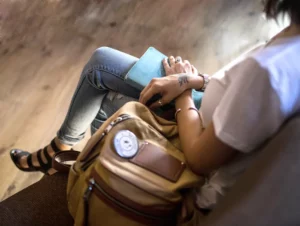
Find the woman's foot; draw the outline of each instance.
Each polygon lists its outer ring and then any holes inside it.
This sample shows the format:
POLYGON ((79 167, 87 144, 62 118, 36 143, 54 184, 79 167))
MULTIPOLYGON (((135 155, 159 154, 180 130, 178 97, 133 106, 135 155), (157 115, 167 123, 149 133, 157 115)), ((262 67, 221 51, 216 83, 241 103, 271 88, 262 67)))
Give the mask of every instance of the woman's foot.
POLYGON ((48 175, 53 175, 56 171, 56 170, 52 168, 52 158, 54 154, 60 151, 70 150, 72 146, 66 146, 68 145, 61 144, 57 138, 56 138, 52 140, 50 144, 43 149, 40 149, 39 151, 32 153, 18 149, 14 149, 10 151, 10 155, 12 160, 17 167, 22 171, 29 172, 40 171, 48 175))

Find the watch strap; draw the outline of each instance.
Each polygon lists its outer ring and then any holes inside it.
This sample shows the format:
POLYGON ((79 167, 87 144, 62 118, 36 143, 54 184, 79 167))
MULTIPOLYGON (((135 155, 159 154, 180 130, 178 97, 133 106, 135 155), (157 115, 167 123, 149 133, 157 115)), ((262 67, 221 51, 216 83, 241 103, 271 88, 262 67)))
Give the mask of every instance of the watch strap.
POLYGON ((210 80, 209 76, 207 74, 203 74, 199 73, 199 77, 200 75, 203 79, 203 85, 201 89, 199 90, 196 91, 200 91, 204 92, 210 80))

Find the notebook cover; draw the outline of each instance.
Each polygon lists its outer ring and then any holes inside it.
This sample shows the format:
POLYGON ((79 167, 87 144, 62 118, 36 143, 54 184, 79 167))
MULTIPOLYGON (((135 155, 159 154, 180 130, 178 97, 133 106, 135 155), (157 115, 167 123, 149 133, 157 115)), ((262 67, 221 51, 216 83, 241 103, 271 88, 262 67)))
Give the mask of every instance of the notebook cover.
MULTIPOLYGON (((148 49, 142 56, 134 65, 128 72, 124 78, 126 83, 139 90, 143 90, 150 82, 154 78, 164 77, 166 74, 162 63, 163 59, 168 57, 157 50, 153 47, 149 47, 148 49)), ((194 101, 195 105, 199 110, 201 103, 203 93, 193 90, 192 94, 194 101)))
POLYGON ((141 90, 148 85, 153 78, 161 77, 165 76, 165 72, 163 67, 162 60, 167 57, 166 56, 154 48, 153 47, 149 47, 148 49, 138 61, 134 65, 129 71, 125 77, 125 82, 138 89, 139 90, 141 90))

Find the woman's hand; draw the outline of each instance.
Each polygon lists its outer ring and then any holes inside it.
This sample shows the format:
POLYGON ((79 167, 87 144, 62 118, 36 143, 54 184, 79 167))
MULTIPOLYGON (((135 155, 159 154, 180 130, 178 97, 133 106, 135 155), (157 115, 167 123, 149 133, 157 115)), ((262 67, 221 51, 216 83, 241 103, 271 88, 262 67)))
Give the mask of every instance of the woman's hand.
POLYGON ((167 76, 175 74, 184 73, 191 76, 196 76, 198 75, 198 71, 197 70, 194 66, 190 64, 190 62, 186 60, 182 61, 182 58, 179 56, 176 57, 176 59, 172 56, 170 56, 169 59, 170 65, 167 58, 163 60, 164 70, 165 68, 166 76, 167 76))
POLYGON ((156 108, 164 105, 169 103, 178 96, 186 90, 189 80, 188 75, 184 74, 174 74, 166 77, 159 78, 155 78, 146 86, 142 92, 141 92, 139 101, 144 104, 146 104, 154 95, 158 94, 162 95, 160 100, 155 102, 148 107, 151 108, 156 108))
POLYGON ((170 65, 167 59, 163 59, 163 65, 166 73, 166 77, 160 78, 154 78, 144 89, 141 93, 139 101, 145 105, 154 95, 159 94, 163 97, 162 98, 149 106, 151 108, 156 108, 167 104, 177 97, 187 89, 190 89, 190 82, 194 76, 198 75, 197 69, 187 61, 182 62, 181 57, 176 57, 176 62, 174 56, 169 57, 170 65))

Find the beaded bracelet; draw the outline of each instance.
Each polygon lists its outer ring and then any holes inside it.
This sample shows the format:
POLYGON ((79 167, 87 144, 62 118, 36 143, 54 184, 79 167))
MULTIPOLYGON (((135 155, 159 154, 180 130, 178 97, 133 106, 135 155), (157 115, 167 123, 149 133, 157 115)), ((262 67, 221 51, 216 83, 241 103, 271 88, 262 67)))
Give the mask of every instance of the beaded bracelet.
MULTIPOLYGON (((201 117, 199 110, 194 107, 191 107, 186 110, 192 110, 196 111, 200 119, 201 117)), ((179 113, 183 110, 180 108, 176 110, 178 111, 175 112, 175 116, 174 116, 177 123, 177 117, 178 113, 179 113)))

